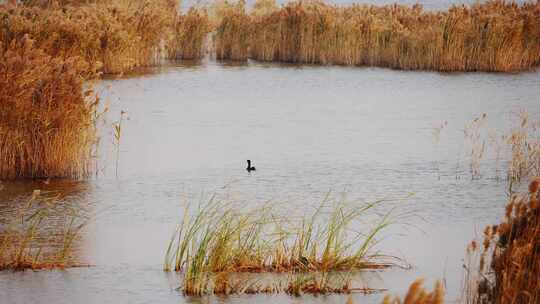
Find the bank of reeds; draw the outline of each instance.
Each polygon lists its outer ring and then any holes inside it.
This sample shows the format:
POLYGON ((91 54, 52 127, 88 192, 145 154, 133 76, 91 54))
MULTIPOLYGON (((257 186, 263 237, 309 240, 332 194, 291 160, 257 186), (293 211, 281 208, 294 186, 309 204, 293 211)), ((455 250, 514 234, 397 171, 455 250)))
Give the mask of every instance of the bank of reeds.
POLYGON ((83 76, 89 65, 78 57, 53 57, 35 46, 35 42, 26 36, 20 39, 15 39, 6 46, 0 45, 0 179, 69 177, 78 178, 86 176, 90 173, 96 137, 95 123, 97 99, 90 90, 86 90, 83 84, 83 76))
POLYGON ((213 35, 213 42, 215 55, 216 59, 241 61, 247 59, 249 55, 248 51, 250 43, 251 21, 250 16, 246 13, 245 2, 241 1, 235 4, 225 5, 218 16, 219 23, 216 28, 213 35))
MULTIPOLYGON (((357 227, 353 231, 352 226, 369 210, 381 202, 377 202, 359 206, 348 206, 343 202, 335 202, 329 205, 321 205, 314 213, 296 221, 291 222, 275 214, 269 206, 249 211, 242 211, 231 205, 211 200, 208 204, 202 206, 192 215, 186 210, 182 223, 178 228, 170 242, 165 259, 164 269, 184 272, 183 291, 187 294, 202 294, 219 292, 213 287, 222 285, 214 282, 214 278, 223 278, 226 274, 246 272, 305 273, 324 273, 386 267, 390 264, 384 258, 371 252, 377 234, 389 224, 388 215, 381 217, 373 227, 357 227)), ((302 278, 300 290, 309 290, 312 283, 321 281, 302 278)), ((291 280, 291 285, 287 289, 296 290, 294 283, 299 281, 291 280)))
POLYGON ((137 0, 109 0, 105 1, 65 1, 61 3, 45 1, 26 1, 25 5, 0 7, 0 179, 65 177, 72 178, 81 178, 89 175, 94 156, 96 107, 98 100, 83 82, 96 77, 100 73, 125 73, 137 67, 160 63, 164 43, 172 33, 172 22, 177 14, 176 1, 162 0, 157 1, 137 0))
POLYGON ((36 189, 31 198, 17 209, 16 213, 7 222, 0 224, 0 270, 10 269, 15 270, 61 268, 79 265, 75 255, 78 240, 81 231, 87 222, 87 219, 79 215, 77 211, 68 209, 58 204, 58 195, 53 193, 43 193, 36 189))
POLYGON ((185 14, 180 14, 176 16, 172 32, 172 36, 167 44, 167 56, 171 59, 178 59, 197 60, 204 57, 206 49, 206 39, 210 31, 210 21, 207 14, 204 10, 192 8, 185 14))
POLYGON ((365 5, 336 6, 317 1, 300 1, 286 4, 278 10, 271 10, 267 14, 253 13, 248 16, 241 9, 224 19, 219 26, 215 41, 216 46, 235 46, 236 52, 229 51, 232 47, 217 48, 217 58, 237 60, 251 58, 263 61, 370 66, 379 66, 399 69, 451 71, 498 71, 505 72, 531 69, 540 63, 540 2, 519 4, 497 0, 466 6, 453 6, 446 11, 423 11, 420 5, 406 6, 396 4, 383 6, 365 5))
POLYGON ((44 7, 29 5, 7 10, 0 10, 0 40, 5 46, 14 40, 19 40, 28 35, 35 42, 35 46, 52 56, 66 58, 75 56, 80 57, 89 63, 89 68, 106 73, 118 73, 127 72, 137 67, 157 64, 163 56, 163 49, 162 44, 165 38, 170 32, 173 20, 177 14, 175 1, 161 0, 157 1, 139 0, 112 0, 94 2, 81 5, 49 5, 44 7))
POLYGON ((475 268, 468 268, 469 272, 476 271, 477 273, 469 274, 468 286, 465 290, 464 302, 471 303, 536 303, 540 302, 540 248, 540 204, 539 200, 540 178, 536 178, 530 183, 528 195, 513 195, 506 207, 505 218, 501 224, 485 227, 483 244, 477 244, 474 240, 468 248, 469 255, 476 254, 479 258, 475 268))

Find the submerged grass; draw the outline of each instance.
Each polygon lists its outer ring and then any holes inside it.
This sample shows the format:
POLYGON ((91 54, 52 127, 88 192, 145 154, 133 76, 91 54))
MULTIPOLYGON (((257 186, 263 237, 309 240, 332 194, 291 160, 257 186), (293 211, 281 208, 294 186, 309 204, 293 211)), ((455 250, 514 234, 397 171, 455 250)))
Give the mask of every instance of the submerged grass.
POLYGON ((508 179, 513 182, 519 182, 524 178, 535 176, 540 176, 540 122, 532 122, 529 118, 529 114, 523 111, 519 113, 517 121, 518 122, 509 135, 505 137, 507 143, 510 147, 511 153, 511 160, 508 169, 508 179))
POLYGON ((58 206, 58 194, 45 193, 35 190, 33 195, 9 222, 1 225, 0 236, 0 270, 10 269, 15 270, 60 268, 78 266, 75 257, 76 241, 80 236, 80 232, 86 224, 88 219, 79 215, 76 211, 58 206))
MULTIPOLYGON (((276 215, 272 208, 266 206, 250 211, 243 211, 232 204, 218 201, 213 197, 208 203, 199 207, 191 216, 187 207, 182 221, 170 242, 166 252, 164 270, 184 271, 183 291, 187 294, 202 294, 219 292, 221 284, 212 283, 212 276, 219 278, 231 273, 248 272, 307 273, 321 272, 323 280, 301 278, 297 287, 292 282, 287 288, 290 292, 297 291, 307 292, 326 281, 324 273, 386 267, 390 265, 384 262, 384 257, 370 252, 375 242, 375 236, 390 223, 388 214, 379 219, 375 226, 360 232, 353 230, 353 224, 369 210, 383 201, 379 201, 361 206, 349 206, 343 201, 334 201, 328 205, 326 200, 313 214, 304 217, 299 221, 292 222, 276 215)), ((322 291, 330 289, 321 287, 322 291)))

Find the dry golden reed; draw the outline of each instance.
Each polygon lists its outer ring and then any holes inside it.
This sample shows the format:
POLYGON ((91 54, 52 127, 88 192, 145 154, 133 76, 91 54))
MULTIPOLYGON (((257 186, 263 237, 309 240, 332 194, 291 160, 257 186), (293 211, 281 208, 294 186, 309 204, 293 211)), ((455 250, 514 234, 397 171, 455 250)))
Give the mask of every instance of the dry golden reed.
POLYGON ((79 178, 89 175, 92 161, 96 136, 95 121, 97 98, 92 97, 92 92, 84 89, 82 75, 88 65, 78 57, 52 57, 36 47, 31 39, 26 37, 18 41, 14 40, 6 47, 0 45, 0 179, 66 177, 79 178))
POLYGON ((240 1, 236 4, 227 5, 223 6, 218 17, 220 21, 215 30, 213 36, 213 45, 216 59, 241 61, 247 59, 249 55, 248 51, 250 40, 250 18, 245 9, 245 2, 240 1))
POLYGON ((180 59, 195 60, 203 58, 205 54, 205 44, 207 36, 210 31, 210 22, 206 11, 194 8, 192 8, 185 14, 180 14, 176 16, 171 38, 167 45, 167 56, 171 59, 180 59))
POLYGON ((97 98, 85 87, 84 80, 92 79, 101 73, 122 73, 130 71, 137 67, 158 64, 163 56, 163 44, 172 34, 172 24, 177 15, 177 2, 170 0, 149 1, 145 0, 112 0, 106 1, 25 1, 25 5, 8 4, 0 8, 0 179, 65 177, 70 178, 88 177, 95 154, 96 133, 95 126, 97 98))
POLYGON ((227 47, 217 48, 217 58, 223 59, 244 60, 248 58, 264 61, 389 67, 399 69, 451 71, 515 71, 531 69, 540 63, 540 2, 519 4, 496 0, 469 6, 452 6, 446 11, 423 11, 421 5, 405 6, 396 4, 383 6, 365 5, 336 6, 317 1, 301 1, 289 3, 277 10, 271 9, 265 14, 255 11, 248 16, 242 9, 222 20, 214 44, 227 47), (232 46, 236 48, 235 52, 231 52, 232 46))
POLYGON ((529 185, 529 194, 525 196, 513 195, 506 208, 506 215, 504 220, 501 224, 494 226, 488 226, 485 231, 481 257, 478 267, 478 279, 472 282, 473 286, 469 289, 476 292, 467 295, 467 303, 513 303, 520 304, 540 302, 540 239, 540 206, 538 202, 538 198, 540 187, 540 177, 535 177, 529 185))
POLYGON ((107 73, 118 73, 127 72, 137 67, 152 65, 159 63, 163 52, 161 43, 170 32, 176 13, 176 2, 167 0, 152 1, 144 0, 111 0, 79 5, 23 6, 8 10, 0 10, 0 41, 5 44, 14 40, 18 40, 27 35, 35 41, 35 46, 42 49, 51 56, 65 57, 78 56, 90 63, 89 68, 107 73))

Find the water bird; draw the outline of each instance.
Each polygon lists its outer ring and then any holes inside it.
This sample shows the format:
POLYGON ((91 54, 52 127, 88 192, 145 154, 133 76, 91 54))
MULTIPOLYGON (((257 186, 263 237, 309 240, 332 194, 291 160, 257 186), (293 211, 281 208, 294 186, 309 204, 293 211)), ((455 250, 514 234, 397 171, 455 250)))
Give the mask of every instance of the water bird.
POLYGON ((253 166, 251 166, 251 160, 247 160, 247 165, 248 163, 246 170, 249 172, 254 171, 257 169, 253 166))

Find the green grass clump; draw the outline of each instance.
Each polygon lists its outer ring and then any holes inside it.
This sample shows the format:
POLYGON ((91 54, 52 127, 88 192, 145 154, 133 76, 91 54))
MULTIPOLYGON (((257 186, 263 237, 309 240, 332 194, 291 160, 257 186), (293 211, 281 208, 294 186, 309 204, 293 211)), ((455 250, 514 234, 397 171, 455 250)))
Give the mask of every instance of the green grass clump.
POLYGON ((378 255, 372 253, 372 247, 375 243, 375 236, 390 223, 388 215, 381 217, 373 226, 357 232, 352 228, 368 211, 383 201, 379 201, 359 206, 352 206, 343 201, 326 201, 312 214, 293 221, 277 215, 274 208, 266 206, 248 211, 243 210, 231 203, 217 201, 214 196, 207 204, 201 206, 192 214, 187 207, 182 221, 170 242, 165 257, 164 269, 168 271, 173 269, 184 273, 183 291, 187 294, 197 294, 216 293, 215 286, 223 285, 212 283, 214 278, 233 273, 252 272, 296 273, 319 272, 324 273, 386 267, 378 255))

